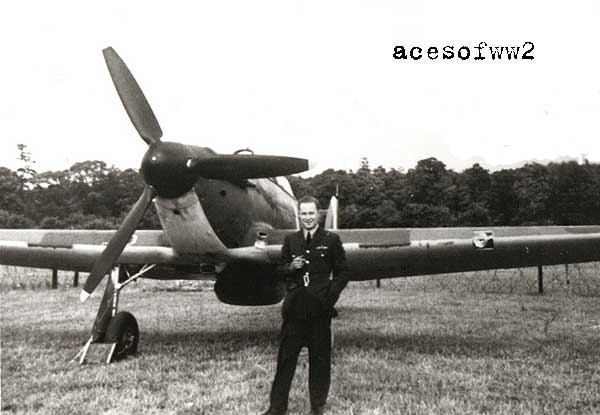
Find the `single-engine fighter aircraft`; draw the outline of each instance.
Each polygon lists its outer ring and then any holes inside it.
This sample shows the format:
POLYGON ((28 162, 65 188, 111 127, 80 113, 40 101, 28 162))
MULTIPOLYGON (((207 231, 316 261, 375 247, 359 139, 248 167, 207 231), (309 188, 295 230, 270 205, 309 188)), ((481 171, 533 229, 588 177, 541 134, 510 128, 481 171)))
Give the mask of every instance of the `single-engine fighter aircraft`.
MULTIPOLYGON (((139 337, 138 325, 132 314, 118 310, 119 294, 123 287, 140 277, 160 279, 215 279, 214 290, 220 301, 228 304, 253 306, 275 304, 282 300, 286 290, 275 271, 284 235, 298 229, 296 201, 286 179, 279 177, 308 170, 307 160, 297 158, 257 155, 244 151, 229 155, 219 154, 208 148, 161 141, 162 130, 139 86, 125 64, 111 47, 103 51, 108 69, 121 100, 135 128, 149 147, 142 160, 141 172, 146 185, 141 195, 117 231, 59 230, 0 230, 0 264, 53 269, 90 271, 80 296, 84 302, 108 274, 108 280, 87 347, 91 344, 113 344, 110 360, 136 353, 139 337), (162 226, 161 231, 135 230, 151 203, 155 204, 162 226)), ((351 280, 366 280, 443 273, 596 261, 600 260, 600 226, 568 227, 533 227, 337 230, 337 200, 333 197, 326 217, 326 227, 336 229, 344 243, 351 280)))

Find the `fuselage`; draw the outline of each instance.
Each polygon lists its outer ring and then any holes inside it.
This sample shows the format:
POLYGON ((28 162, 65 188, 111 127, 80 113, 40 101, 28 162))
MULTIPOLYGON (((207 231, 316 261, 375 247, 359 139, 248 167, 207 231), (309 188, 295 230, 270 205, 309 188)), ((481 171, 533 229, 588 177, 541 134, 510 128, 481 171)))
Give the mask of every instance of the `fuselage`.
POLYGON ((296 201, 292 194, 285 190, 279 182, 287 180, 283 178, 272 179, 251 179, 238 183, 232 183, 227 181, 200 179, 194 188, 209 222, 219 238, 229 248, 253 245, 258 232, 274 229, 297 229, 296 201))
MULTIPOLYGON (((267 232, 272 229, 294 229, 298 228, 296 209, 296 202, 286 178, 243 179, 231 181, 199 178, 192 189, 185 194, 175 198, 156 198, 155 205, 164 231, 174 248, 182 253, 199 253, 203 251, 218 251, 219 240, 226 249, 252 245, 255 241, 259 232, 267 232)), ((190 146, 191 151, 205 154, 213 151, 207 148, 190 146)))

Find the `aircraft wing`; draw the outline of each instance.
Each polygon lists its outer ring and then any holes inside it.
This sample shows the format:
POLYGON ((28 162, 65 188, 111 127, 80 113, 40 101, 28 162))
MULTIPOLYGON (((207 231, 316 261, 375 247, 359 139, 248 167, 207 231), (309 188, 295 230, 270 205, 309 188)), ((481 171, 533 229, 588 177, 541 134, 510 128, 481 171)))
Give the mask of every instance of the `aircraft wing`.
MULTIPOLYGON (((354 230, 348 229, 336 230, 344 243, 351 280, 364 280, 492 269, 499 269, 600 261, 600 226, 544 227, 453 228, 373 229, 354 230)), ((280 244, 271 244, 266 247, 270 261, 277 261, 280 255, 282 234, 274 234, 269 240, 275 239, 280 244)), ((230 251, 235 255, 248 258, 255 254, 256 248, 239 248, 230 251)))
MULTIPOLYGON (((456 272, 600 261, 600 226, 584 226, 566 227, 552 226, 546 227, 450 228, 375 229, 348 229, 336 230, 344 243, 351 279, 362 280, 456 272)), ((59 230, 0 230, 0 264, 40 268, 89 271, 115 231, 59 230)), ((267 244, 228 249, 221 255, 179 254, 171 247, 162 231, 137 231, 118 259, 117 263, 133 265, 154 264, 180 269, 180 276, 197 271, 200 265, 208 263, 221 264, 235 262, 247 262, 274 264, 279 260, 284 234, 294 231, 269 231, 267 244)))
MULTIPOLYGON (((0 230, 0 264, 28 267, 68 270, 89 271, 102 252, 115 231, 85 230, 0 230)), ((124 264, 142 265, 147 264, 192 265, 199 264, 202 258, 197 256, 183 255, 178 254, 169 244, 162 231, 142 231, 136 232, 120 256, 118 262, 124 264)))
POLYGON ((455 228, 413 229, 409 230, 409 244, 390 247, 387 243, 348 243, 342 234, 342 238, 345 243, 348 264, 351 271, 351 278, 357 280, 471 271, 491 269, 502 269, 586 262, 600 261, 600 226, 587 227, 515 227, 493 228, 455 228))

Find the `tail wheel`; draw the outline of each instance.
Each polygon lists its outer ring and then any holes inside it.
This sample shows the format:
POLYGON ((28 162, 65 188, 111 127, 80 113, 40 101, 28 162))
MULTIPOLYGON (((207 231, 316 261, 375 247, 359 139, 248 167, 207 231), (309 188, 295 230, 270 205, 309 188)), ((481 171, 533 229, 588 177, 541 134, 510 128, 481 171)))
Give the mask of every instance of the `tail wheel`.
POLYGON ((139 341, 139 330, 137 322, 134 316, 128 312, 118 312, 112 319, 109 324, 105 336, 105 342, 110 343, 117 343, 113 354, 112 361, 116 361, 136 353, 139 341))

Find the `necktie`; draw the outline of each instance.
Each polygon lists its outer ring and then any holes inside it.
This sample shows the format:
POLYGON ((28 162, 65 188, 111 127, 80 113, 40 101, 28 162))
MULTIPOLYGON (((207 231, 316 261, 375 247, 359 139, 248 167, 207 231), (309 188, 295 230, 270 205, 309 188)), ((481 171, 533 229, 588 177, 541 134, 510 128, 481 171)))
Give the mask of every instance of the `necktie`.
POLYGON ((307 247, 310 244, 311 240, 311 233, 309 232, 307 232, 306 243, 307 247))

